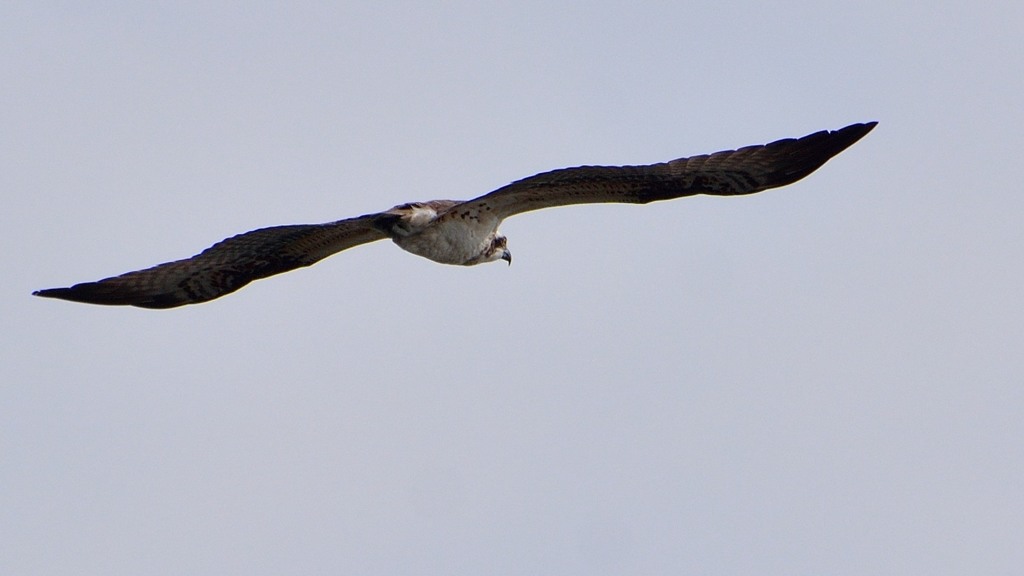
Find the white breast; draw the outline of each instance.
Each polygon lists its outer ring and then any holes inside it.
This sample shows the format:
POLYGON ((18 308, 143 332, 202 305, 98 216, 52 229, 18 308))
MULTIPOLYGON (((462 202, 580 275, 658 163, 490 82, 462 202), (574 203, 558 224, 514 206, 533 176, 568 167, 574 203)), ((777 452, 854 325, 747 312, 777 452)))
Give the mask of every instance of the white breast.
POLYGON ((477 258, 489 248, 495 236, 498 221, 492 218, 482 219, 473 214, 462 215, 458 213, 449 213, 440 218, 433 214, 428 215, 429 207, 411 213, 408 220, 409 234, 393 237, 394 242, 404 250, 440 263, 459 265, 464 265, 477 258))

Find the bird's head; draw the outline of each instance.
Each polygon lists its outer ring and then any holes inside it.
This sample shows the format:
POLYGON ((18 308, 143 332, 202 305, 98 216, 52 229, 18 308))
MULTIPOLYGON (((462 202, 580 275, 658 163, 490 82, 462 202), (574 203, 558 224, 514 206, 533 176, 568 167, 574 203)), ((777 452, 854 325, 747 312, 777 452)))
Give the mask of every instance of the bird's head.
POLYGON ((479 257, 470 262, 470 264, 476 264, 501 260, 505 260, 511 266, 512 257, 511 253, 507 248, 507 238, 503 235, 499 233, 495 233, 489 245, 479 257))

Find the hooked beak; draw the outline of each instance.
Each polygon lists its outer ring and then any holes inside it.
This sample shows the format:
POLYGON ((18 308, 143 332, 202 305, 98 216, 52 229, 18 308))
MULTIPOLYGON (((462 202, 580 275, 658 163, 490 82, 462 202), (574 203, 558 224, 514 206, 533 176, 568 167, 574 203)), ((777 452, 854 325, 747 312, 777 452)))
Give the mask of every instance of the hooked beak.
POLYGON ((512 255, 510 251, 506 250, 504 250, 501 256, 501 259, 507 261, 509 266, 511 265, 512 261, 512 255))

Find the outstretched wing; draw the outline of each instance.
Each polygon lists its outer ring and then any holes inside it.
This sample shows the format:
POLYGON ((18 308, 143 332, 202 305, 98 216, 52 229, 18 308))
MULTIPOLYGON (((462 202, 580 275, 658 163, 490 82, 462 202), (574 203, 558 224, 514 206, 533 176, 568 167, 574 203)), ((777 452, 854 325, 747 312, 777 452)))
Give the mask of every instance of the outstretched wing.
POLYGON ((556 170, 525 178, 458 206, 459 211, 465 209, 485 211, 501 219, 523 212, 558 206, 589 203, 631 203, 640 204, 700 194, 727 196, 749 194, 790 184, 808 175, 868 133, 877 123, 852 124, 837 131, 822 131, 797 139, 785 139, 766 144, 679 159, 664 163, 636 166, 586 166, 556 170))
POLYGON ((373 214, 326 224, 277 226, 255 230, 223 240, 191 258, 167 263, 94 282, 77 284, 68 288, 56 288, 37 291, 34 295, 88 303, 112 305, 131 305, 146 308, 167 308, 208 301, 235 291, 255 280, 310 265, 339 251, 388 237, 376 224, 381 215, 373 214))

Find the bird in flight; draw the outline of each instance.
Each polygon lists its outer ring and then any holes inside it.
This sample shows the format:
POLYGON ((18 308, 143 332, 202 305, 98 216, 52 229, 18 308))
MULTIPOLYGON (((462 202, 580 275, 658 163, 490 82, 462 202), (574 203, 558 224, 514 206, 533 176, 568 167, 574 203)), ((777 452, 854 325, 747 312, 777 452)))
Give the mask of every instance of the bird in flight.
POLYGON ((532 210, 576 204, 599 203, 626 203, 641 204, 701 194, 720 196, 744 195, 784 186, 804 178, 871 131, 876 121, 769 143, 649 165, 629 166, 583 166, 550 171, 519 180, 469 201, 437 200, 402 204, 382 212, 321 224, 275 226, 251 231, 224 240, 192 257, 93 282, 36 291, 34 295, 86 303, 162 309, 209 301, 235 291, 252 281, 313 264, 333 254, 359 245, 388 238, 404 250, 440 263, 467 266, 500 260, 512 261, 506 237, 497 230, 504 218, 532 210))

